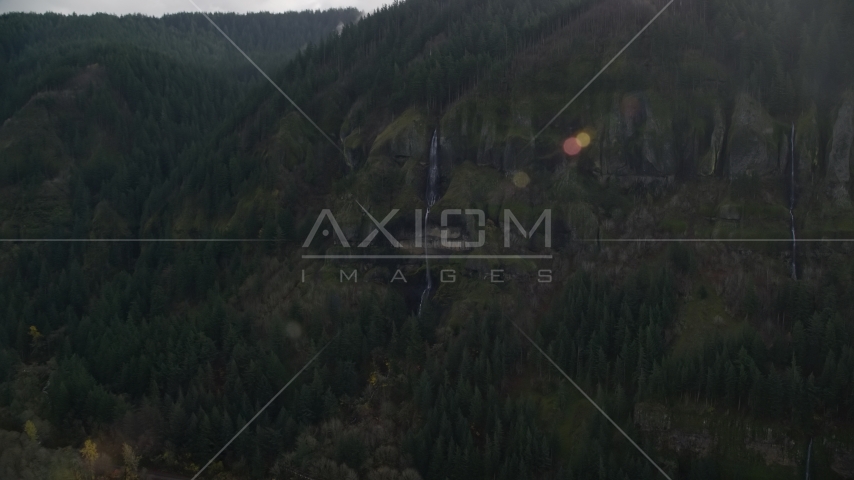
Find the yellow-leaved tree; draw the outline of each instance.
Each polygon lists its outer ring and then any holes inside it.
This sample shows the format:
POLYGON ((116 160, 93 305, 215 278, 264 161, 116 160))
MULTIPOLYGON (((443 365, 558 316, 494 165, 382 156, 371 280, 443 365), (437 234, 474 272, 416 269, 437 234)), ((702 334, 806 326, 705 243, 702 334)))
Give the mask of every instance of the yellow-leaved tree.
POLYGON ((138 472, 140 457, 136 455, 132 447, 126 443, 124 443, 122 449, 122 456, 125 467, 125 480, 139 480, 139 472, 138 472))
POLYGON ((41 349, 42 345, 43 336, 36 326, 30 326, 29 329, 28 335, 31 336, 31 344, 34 352, 41 349))
POLYGON ((24 425, 24 431, 30 440, 34 442, 38 442, 38 435, 37 428, 31 420, 27 420, 24 425))
POLYGON ((97 449, 97 445, 90 439, 88 439, 84 442, 84 446, 80 450, 81 455, 87 467, 92 478, 94 478, 94 473, 95 463, 100 455, 97 449))

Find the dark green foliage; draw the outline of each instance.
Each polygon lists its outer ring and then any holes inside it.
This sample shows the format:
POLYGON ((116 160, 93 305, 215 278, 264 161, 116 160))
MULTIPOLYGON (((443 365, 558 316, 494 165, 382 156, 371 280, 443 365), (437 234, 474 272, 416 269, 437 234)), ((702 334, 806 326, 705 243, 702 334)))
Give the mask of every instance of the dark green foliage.
POLYGON ((696 260, 692 250, 686 245, 682 243, 673 243, 668 246, 668 254, 669 260, 676 271, 683 274, 689 273, 693 273, 696 267, 696 260))
MULTIPOLYGON (((157 66, 133 58, 134 52, 143 51, 198 68, 204 66, 230 70, 226 75, 236 75, 241 83, 254 76, 253 69, 200 14, 172 14, 159 19, 135 15, 119 17, 102 14, 87 16, 69 16, 49 13, 41 15, 11 13, 0 15, 0 87, 4 93, 0 105, 0 118, 5 119, 38 91, 61 86, 78 68, 98 62, 98 53, 113 51, 122 52, 115 73, 123 83, 129 82, 135 94, 131 100, 143 100, 141 93, 147 89, 154 91, 163 85, 164 77, 152 82, 140 82, 138 70, 135 79, 129 70, 147 66, 156 77, 163 73, 157 66)), ((319 41, 335 29, 339 22, 348 23, 356 19, 358 12, 354 9, 335 9, 322 12, 291 12, 284 14, 211 14, 212 19, 261 66, 266 68, 287 60, 308 43, 319 41)), ((189 101, 169 104, 175 109, 204 108, 218 103, 219 97, 208 97, 208 104, 189 101)))
MULTIPOLYGON (((293 374, 293 352, 271 342, 260 345, 241 314, 223 300, 245 278, 249 263, 239 246, 222 244, 182 245, 140 242, 91 244, 53 243, 4 244, 0 253, 0 298, 5 303, 0 324, 0 405, 4 427, 8 422, 6 408, 18 409, 14 384, 26 365, 52 364, 39 413, 57 428, 50 442, 76 444, 82 431, 93 433, 125 420, 129 436, 151 428, 159 447, 187 453, 200 463, 231 437, 293 374), (28 334, 31 325, 44 336, 37 342, 28 334)), ((183 171, 201 143, 259 82, 257 74, 200 15, 181 14, 162 18, 7 14, 0 17, 0 116, 4 121, 12 114, 26 122, 46 117, 43 135, 56 135, 60 153, 55 164, 40 164, 40 142, 21 129, 22 141, 3 151, 0 184, 3 188, 27 188, 36 193, 44 180, 53 180, 68 189, 68 221, 52 221, 44 229, 14 232, 21 236, 122 238, 176 235, 160 212, 172 189, 166 179, 183 171)), ((354 20, 357 12, 353 9, 301 14, 214 15, 215 20, 261 64, 267 66, 284 61, 306 43, 325 37, 340 23, 354 20)), ((293 396, 264 415, 253 440, 245 441, 226 460, 230 465, 261 456, 260 469, 293 441, 301 412, 293 396)), ((319 379, 293 392, 306 392, 311 422, 326 415, 322 397, 331 390, 319 379)), ((279 224, 286 239, 294 236, 293 216, 283 209, 268 212, 262 235, 280 235, 271 225, 279 224)), ((224 177, 243 181, 253 166, 234 161, 224 177)), ((232 207, 229 201, 216 201, 210 208, 232 207)), ((352 365, 347 381, 359 381, 352 365)))
POLYGON ((522 347, 512 328, 494 312, 481 319, 470 319, 461 329, 459 334, 448 344, 443 362, 430 362, 414 385, 413 396, 422 413, 424 424, 411 430, 407 435, 406 445, 412 452, 416 466, 425 479, 464 478, 492 478, 513 479, 528 475, 532 478, 551 478, 556 473, 553 461, 557 440, 539 424, 539 408, 534 401, 508 398, 501 384, 510 368, 517 365, 522 347))
MULTIPOLYGON (((152 437, 152 454, 171 450, 199 465, 233 436, 335 332, 329 350, 222 455, 226 467, 259 479, 281 453, 295 450, 299 435, 332 419, 354 418, 375 370, 388 369, 395 384, 386 398, 413 411, 397 445, 426 480, 465 479, 655 478, 656 473, 598 414, 585 424, 569 457, 563 456, 557 426, 544 421, 541 396, 568 405, 574 392, 496 311, 470 314, 453 326, 443 325, 443 304, 428 302, 421 318, 412 317, 403 298, 391 290, 354 297, 333 291, 311 309, 292 302, 287 318, 305 327, 305 338, 295 342, 276 337, 253 321, 241 297, 249 283, 261 293, 268 260, 286 258, 306 235, 325 195, 346 196, 349 172, 336 153, 199 15, 180 14, 162 18, 9 14, 0 17, 0 119, 46 117, 45 132, 55 134, 58 156, 47 158, 48 147, 25 135, 0 158, 0 187, 33 191, 59 177, 67 212, 40 225, 20 227, 11 235, 75 238, 227 237, 265 240, 265 245, 209 243, 2 244, 0 259, 0 409, 20 408, 14 387, 26 366, 44 367, 50 376, 39 413, 52 422, 56 445, 72 445, 85 436, 113 430, 129 438, 152 437), (28 335, 32 325, 45 335, 39 343, 28 335)), ((828 274, 825 285, 786 284, 775 302, 763 302, 753 283, 743 293, 742 308, 752 322, 771 309, 783 325, 771 341, 749 328, 730 338, 708 338, 700 350, 676 357, 671 350, 679 306, 678 281, 697 275, 698 258, 686 245, 672 244, 661 266, 640 269, 619 282, 579 272, 536 315, 532 337, 634 437, 653 452, 632 421, 632 406, 640 400, 670 404, 687 398, 764 420, 792 419, 797 429, 809 432, 818 417, 849 420, 854 412, 854 334, 849 319, 852 269, 840 266, 828 274)), ((505 95, 524 71, 525 56, 554 35, 578 41, 577 77, 552 79, 563 90, 589 79, 604 55, 646 17, 641 10, 614 2, 531 0, 456 1, 412 0, 387 7, 332 36, 336 24, 353 20, 354 10, 286 15, 214 15, 214 19, 263 66, 334 140, 372 118, 426 105, 433 115, 466 93, 505 95)), ((796 113, 807 98, 828 101, 854 72, 842 48, 852 36, 829 19, 854 19, 846 3, 791 1, 771 10, 763 1, 684 2, 636 45, 667 66, 681 63, 682 46, 718 61, 734 74, 728 88, 747 88, 779 116, 796 113)), ((334 446, 334 459, 361 473, 373 454, 358 436, 347 434, 334 446)), ((628 61, 601 78, 605 90, 649 88, 643 68, 628 61)), ((588 200, 608 218, 633 208, 618 187, 609 184, 588 200)), ((725 469, 714 460, 681 459, 676 465, 681 478, 720 479, 725 469)), ((404 180, 399 174, 371 178, 376 202, 391 197, 385 189, 404 180)), ((685 64, 671 85, 688 90, 705 74, 685 64)), ((736 197, 758 196, 755 179, 734 182, 736 197)), ((702 284, 697 296, 710 296, 702 284)))
POLYGON ((615 288, 607 282, 580 274, 575 277, 553 308, 553 312, 542 326, 542 337, 552 339, 546 348, 569 374, 595 390, 597 385, 615 387, 619 386, 628 398, 662 397, 667 395, 669 385, 663 369, 666 347, 665 331, 674 319, 677 305, 672 275, 662 268, 656 275, 643 270, 619 288, 615 288))
POLYGON ((366 453, 364 447, 358 437, 351 435, 346 435, 339 441, 338 445, 337 456, 339 461, 346 464, 352 468, 359 469, 364 461, 366 453))

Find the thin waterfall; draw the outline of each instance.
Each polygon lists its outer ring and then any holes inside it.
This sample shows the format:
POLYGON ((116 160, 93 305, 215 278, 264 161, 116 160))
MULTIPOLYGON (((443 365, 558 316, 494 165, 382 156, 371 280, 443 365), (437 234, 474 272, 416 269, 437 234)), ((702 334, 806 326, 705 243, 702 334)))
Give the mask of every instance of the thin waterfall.
POLYGON ((438 139, 437 130, 434 130, 434 134, 431 143, 429 158, 428 180, 427 185, 426 198, 427 207, 424 219, 423 239, 425 255, 427 284, 425 289, 422 293, 418 311, 418 315, 421 316, 421 312, 425 301, 429 296, 432 289, 432 278, 430 273, 430 269, 428 253, 428 245, 426 240, 427 224, 431 207, 435 204, 438 199, 438 186, 439 176, 438 153, 438 139))
POLYGON ((428 213, 429 215, 429 209, 435 204, 438 199, 438 186, 439 176, 438 153, 438 134, 437 130, 434 130, 434 134, 431 142, 431 146, 429 158, 429 174, 426 199, 427 201, 428 213))
POLYGON ((808 454, 806 464, 806 471, 805 480, 809 480, 810 478, 810 470, 811 454, 811 450, 813 441, 811 438, 808 449, 808 454))
POLYGON ((797 280, 796 247, 796 229, 794 213, 795 201, 795 127, 793 122, 792 124, 790 146, 790 182, 789 209, 791 226, 792 244, 792 251, 791 272, 793 280, 797 280))

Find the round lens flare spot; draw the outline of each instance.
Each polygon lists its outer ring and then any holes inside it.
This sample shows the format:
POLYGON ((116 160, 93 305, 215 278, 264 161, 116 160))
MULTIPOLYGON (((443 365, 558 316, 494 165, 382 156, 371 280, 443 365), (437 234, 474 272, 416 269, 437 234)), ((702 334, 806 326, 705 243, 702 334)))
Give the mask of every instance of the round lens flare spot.
POLYGON ((527 187, 531 180, 528 174, 522 171, 518 171, 513 175, 512 180, 515 186, 519 188, 523 188, 527 187))
POLYGON ((589 134, 585 132, 580 132, 576 137, 577 143, 583 148, 585 148, 589 146, 591 142, 591 138, 589 134))
POLYGON ((581 151, 582 147, 579 142, 579 140, 575 137, 571 137, 565 141, 563 145, 563 149, 566 154, 570 156, 574 156, 578 155, 581 151))

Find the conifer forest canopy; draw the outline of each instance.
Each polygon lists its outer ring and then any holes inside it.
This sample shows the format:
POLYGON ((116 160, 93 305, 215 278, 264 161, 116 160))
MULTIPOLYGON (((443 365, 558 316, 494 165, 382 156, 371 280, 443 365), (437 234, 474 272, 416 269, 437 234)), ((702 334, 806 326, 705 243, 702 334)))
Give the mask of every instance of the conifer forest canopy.
POLYGON ((404 0, 367 12, 355 7, 280 13, 209 13, 207 9, 161 15, 0 13, 0 479, 611 480, 854 479, 854 2, 845 0, 404 0))

